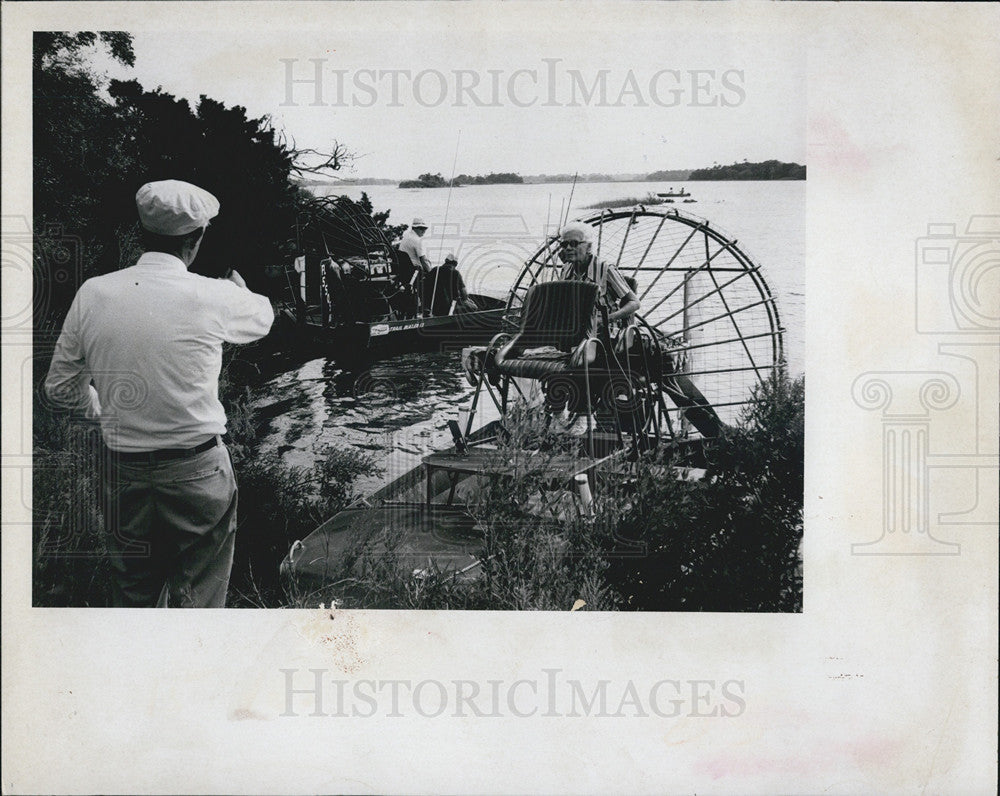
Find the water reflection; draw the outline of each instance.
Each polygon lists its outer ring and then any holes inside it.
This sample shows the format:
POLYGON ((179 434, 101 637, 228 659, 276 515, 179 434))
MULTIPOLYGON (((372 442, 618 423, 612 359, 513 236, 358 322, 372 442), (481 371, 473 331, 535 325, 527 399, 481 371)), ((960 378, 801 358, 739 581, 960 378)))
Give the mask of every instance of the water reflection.
POLYGON ((362 486, 370 489, 418 464, 423 455, 452 443, 447 421, 456 417, 459 405, 471 401, 473 390, 463 376, 458 352, 405 354, 372 364, 368 369, 357 373, 344 370, 328 359, 316 359, 266 382, 260 389, 255 407, 261 423, 262 451, 278 451, 289 465, 310 466, 323 446, 334 445, 369 452, 384 466, 384 475, 362 486))

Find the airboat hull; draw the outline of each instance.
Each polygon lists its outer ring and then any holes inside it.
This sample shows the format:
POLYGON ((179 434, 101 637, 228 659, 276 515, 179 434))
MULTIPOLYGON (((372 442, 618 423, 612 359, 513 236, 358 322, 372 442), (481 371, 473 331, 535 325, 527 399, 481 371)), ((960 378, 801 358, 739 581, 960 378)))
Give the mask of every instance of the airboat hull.
MULTIPOLYGON (((496 469, 496 451, 487 445, 499 431, 500 421, 493 421, 467 437, 469 445, 486 442, 487 447, 472 447, 460 453, 454 447, 426 456, 424 462, 323 523, 300 542, 294 544, 281 565, 282 576, 300 591, 334 588, 345 575, 343 567, 357 560, 357 551, 367 545, 379 555, 390 553, 395 567, 405 575, 434 571, 449 574, 458 580, 473 580, 481 575, 483 533, 468 508, 479 475, 504 471, 496 469)), ((613 434, 595 434, 599 456, 582 456, 584 440, 580 438, 580 455, 569 453, 553 457, 554 481, 568 488, 575 473, 591 473, 612 461, 621 450, 613 434)))
POLYGON ((504 312, 504 303, 494 298, 476 295, 472 298, 482 310, 449 315, 372 321, 330 326, 309 319, 296 325, 309 343, 322 349, 326 356, 345 365, 403 353, 437 350, 459 350, 463 347, 486 343, 500 330, 504 312))
MULTIPOLYGON (((477 577, 482 540, 474 519, 461 503, 448 505, 447 498, 472 476, 466 475, 456 480, 442 469, 429 474, 422 463, 385 485, 357 503, 328 519, 289 551, 281 565, 282 576, 293 581, 300 588, 321 589, 335 584, 339 564, 353 555, 353 551, 368 540, 396 536, 393 555, 400 570, 408 574, 422 569, 438 569, 469 579, 477 577)), ((471 435, 468 440, 473 443, 494 435, 498 424, 493 422, 471 435)))

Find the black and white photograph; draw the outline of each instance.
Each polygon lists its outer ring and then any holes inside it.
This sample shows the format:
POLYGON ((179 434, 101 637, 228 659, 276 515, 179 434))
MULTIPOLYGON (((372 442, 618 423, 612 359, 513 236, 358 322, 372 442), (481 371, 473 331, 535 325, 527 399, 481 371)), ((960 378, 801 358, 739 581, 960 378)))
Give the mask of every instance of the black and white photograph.
MULTIPOLYGON (((34 605, 68 606, 311 607, 422 609, 800 611, 804 435, 803 317, 805 134, 804 59, 781 61, 719 33, 704 64, 707 35, 674 50, 684 69, 664 68, 652 37, 634 36, 630 52, 598 59, 544 38, 531 59, 498 34, 494 52, 457 69, 467 34, 444 31, 419 71, 397 54, 371 70, 369 32, 248 43, 206 34, 36 32, 33 47, 35 330, 53 341, 51 352, 36 343, 35 469, 34 605), (238 75, 220 74, 219 61, 260 51, 238 75)), ((402 34, 401 54, 420 49, 402 34)))
POLYGON ((996 748, 996 695, 997 346, 1000 261, 996 9, 935 4, 498 2, 4 3, 3 355, 4 421, 4 614, 16 640, 4 645, 4 705, 29 731, 4 749, 5 792, 830 792, 989 791, 996 748), (55 748, 25 753, 23 742, 45 731, 55 748), (900 741, 900 726, 925 728, 900 741))

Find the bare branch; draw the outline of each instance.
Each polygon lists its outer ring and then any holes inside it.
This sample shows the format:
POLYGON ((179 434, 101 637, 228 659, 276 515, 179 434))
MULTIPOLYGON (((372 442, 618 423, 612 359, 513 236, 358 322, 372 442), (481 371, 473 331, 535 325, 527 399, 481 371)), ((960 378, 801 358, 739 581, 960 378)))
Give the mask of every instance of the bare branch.
POLYGON ((297 148, 293 137, 288 140, 283 142, 287 150, 292 157, 291 170, 299 176, 310 175, 337 176, 332 174, 353 162, 354 154, 337 141, 333 139, 330 151, 324 151, 313 148, 297 148))

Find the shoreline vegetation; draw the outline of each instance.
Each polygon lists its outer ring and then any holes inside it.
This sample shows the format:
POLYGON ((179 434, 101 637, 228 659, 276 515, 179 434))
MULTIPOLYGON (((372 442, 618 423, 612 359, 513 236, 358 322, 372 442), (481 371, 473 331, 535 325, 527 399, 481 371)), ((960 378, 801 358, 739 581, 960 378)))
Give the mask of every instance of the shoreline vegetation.
POLYGON ((521 175, 514 173, 495 173, 473 176, 462 174, 450 181, 439 173, 435 174, 426 173, 413 180, 400 180, 370 177, 335 179, 307 179, 299 182, 305 186, 341 185, 345 186, 392 185, 402 188, 431 188, 468 185, 499 184, 529 184, 585 182, 654 182, 743 181, 806 180, 807 169, 805 165, 775 160, 752 162, 745 160, 727 165, 714 164, 705 168, 655 171, 650 173, 623 173, 551 174, 521 175))
MULTIPOLYGON (((279 565, 291 545, 356 498, 359 479, 379 474, 372 457, 350 448, 328 447, 306 468, 288 466, 278 453, 262 453, 259 443, 269 418, 254 408, 255 390, 270 370, 293 358, 276 326, 273 335, 249 346, 225 347, 220 393, 229 421, 226 438, 240 485, 237 545, 228 603, 232 607, 307 607, 337 599, 349 607, 537 609, 569 610, 578 598, 590 609, 800 611, 804 382, 782 375, 761 388, 760 399, 733 435, 713 449, 713 478, 693 484, 662 476, 670 461, 644 461, 626 495, 614 482, 598 491, 600 523, 551 525, 524 515, 499 483, 473 510, 486 531, 484 576, 464 585, 443 571, 419 577, 401 570, 391 539, 385 539, 340 562, 342 579, 323 593, 303 593, 279 578, 279 565), (622 539, 638 540, 645 552, 640 557, 619 555, 614 545, 622 539)), ((37 341, 33 360, 32 605, 59 607, 110 605, 110 567, 103 519, 109 508, 100 483, 104 452, 98 425, 55 411, 41 389, 55 338, 77 289, 86 278, 132 265, 138 253, 134 194, 145 181, 170 178, 190 180, 217 195, 223 208, 198 258, 207 277, 236 264, 252 290, 275 296, 267 268, 309 245, 341 256, 365 244, 355 230, 368 223, 390 238, 403 228, 389 224, 390 210, 375 211, 367 196, 317 199, 302 185, 328 179, 351 159, 335 141, 329 153, 295 149, 267 118, 249 118, 244 108, 201 97, 196 107, 159 89, 148 91, 136 81, 107 81, 90 68, 88 57, 100 48, 125 66, 135 65, 131 37, 125 33, 35 33, 33 54, 34 326, 37 341)), ((531 480, 513 485, 518 490, 532 489, 531 480)))
MULTIPOLYGON (((631 208, 637 206, 654 206, 676 203, 677 199, 669 197, 661 197, 652 192, 643 197, 636 196, 604 200, 585 206, 581 209, 610 209, 631 208)), ((681 204, 698 202, 687 194, 680 200, 681 204)))
POLYGON ((525 181, 519 175, 512 173, 491 173, 487 175, 472 176, 464 174, 459 175, 452 180, 447 180, 439 173, 432 174, 426 173, 421 175, 415 180, 405 180, 400 182, 398 188, 405 188, 460 187, 464 185, 509 184, 520 184, 525 181))

